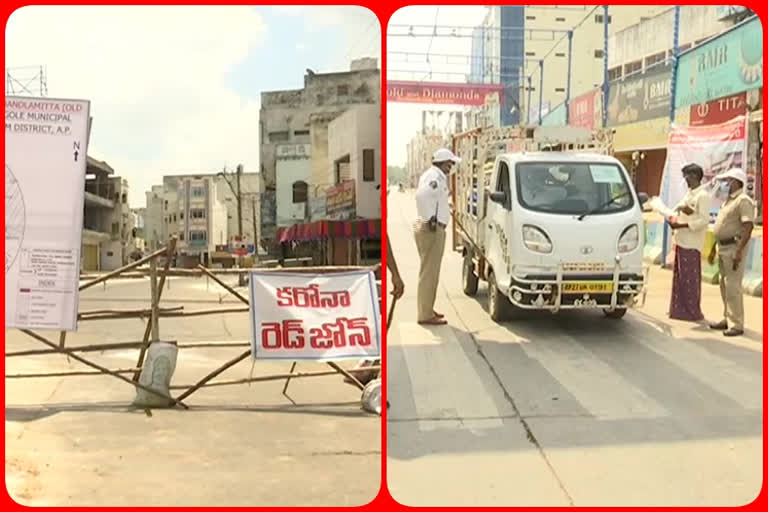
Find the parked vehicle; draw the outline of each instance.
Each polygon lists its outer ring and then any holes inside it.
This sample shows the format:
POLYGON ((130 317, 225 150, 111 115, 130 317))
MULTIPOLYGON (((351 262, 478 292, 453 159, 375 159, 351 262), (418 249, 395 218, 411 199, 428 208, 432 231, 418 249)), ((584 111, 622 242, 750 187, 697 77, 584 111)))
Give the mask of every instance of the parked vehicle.
POLYGON ((610 155, 610 132, 591 132, 571 127, 506 127, 471 131, 454 137, 454 152, 463 159, 454 177, 454 222, 456 247, 464 256, 462 277, 464 294, 476 295, 480 279, 489 282, 489 313, 495 321, 522 317, 527 310, 602 309, 608 317, 619 319, 645 295, 648 274, 643 262, 644 228, 642 206, 649 198, 635 191, 628 173, 620 161, 610 155))

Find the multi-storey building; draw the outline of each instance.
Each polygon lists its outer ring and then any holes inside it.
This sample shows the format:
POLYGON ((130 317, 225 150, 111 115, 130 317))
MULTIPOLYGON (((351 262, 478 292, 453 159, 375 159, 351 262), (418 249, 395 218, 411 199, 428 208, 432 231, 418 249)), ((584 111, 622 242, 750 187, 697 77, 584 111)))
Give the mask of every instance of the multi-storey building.
MULTIPOLYGON (((290 184, 291 198, 295 187, 298 200, 303 198, 303 183, 306 183, 306 204, 325 196, 325 190, 334 184, 327 179, 328 159, 328 125, 346 110, 355 106, 381 105, 381 78, 376 59, 360 59, 351 64, 350 71, 331 73, 316 73, 308 69, 302 89, 266 92, 261 94, 260 127, 260 156, 263 185, 261 197, 261 245, 266 248, 274 248, 276 244, 276 231, 282 220, 299 220, 296 215, 301 207, 297 206, 287 218, 283 212, 285 207, 278 209, 278 167, 303 174, 290 184), (306 171, 295 170, 296 163, 286 164, 285 154, 305 148, 309 145, 311 169, 307 178, 306 171)), ((312 209, 304 205, 305 221, 312 209)))
MULTIPOLYGON (((471 82, 504 84, 503 102, 479 108, 489 119, 484 123, 494 125, 513 125, 521 122, 536 123, 547 114, 558 109, 565 110, 564 103, 569 92, 569 77, 571 98, 602 85, 604 72, 604 12, 602 6, 584 5, 528 5, 524 6, 491 6, 482 25, 476 29, 473 38, 471 82), (569 44, 571 56, 570 77, 568 64, 569 44), (568 31, 573 35, 569 41, 568 31)), ((611 5, 608 14, 609 34, 670 8, 667 6, 627 6, 611 5)))
POLYGON ((105 162, 97 160, 89 156, 87 160, 85 191, 83 244, 81 257, 83 271, 114 270, 128 263, 134 251, 134 221, 128 202, 128 184, 126 180, 114 175, 114 170, 105 162))

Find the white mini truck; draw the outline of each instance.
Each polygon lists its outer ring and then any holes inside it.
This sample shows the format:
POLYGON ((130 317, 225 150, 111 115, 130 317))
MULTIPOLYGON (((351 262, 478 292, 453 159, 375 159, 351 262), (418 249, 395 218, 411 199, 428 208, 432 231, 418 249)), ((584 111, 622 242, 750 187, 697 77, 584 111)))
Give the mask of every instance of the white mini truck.
POLYGON ((486 279, 489 285, 489 312, 495 322, 520 317, 527 310, 600 309, 610 318, 622 319, 628 309, 644 299, 648 275, 643 262, 644 228, 642 204, 648 200, 646 194, 637 194, 626 170, 616 158, 597 153, 543 151, 502 153, 495 156, 493 167, 484 172, 484 187, 477 188, 478 176, 462 176, 471 166, 458 170, 455 202, 459 215, 454 216, 464 258, 462 276, 464 293, 471 296, 477 293, 479 279, 486 279))

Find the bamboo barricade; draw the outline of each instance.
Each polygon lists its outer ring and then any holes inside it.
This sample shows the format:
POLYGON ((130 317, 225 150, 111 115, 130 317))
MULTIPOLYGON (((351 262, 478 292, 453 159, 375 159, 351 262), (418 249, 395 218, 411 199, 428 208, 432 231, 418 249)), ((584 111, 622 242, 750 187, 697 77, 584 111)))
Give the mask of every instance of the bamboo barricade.
MULTIPOLYGON (((210 381, 228 369, 253 355, 250 348, 239 356, 227 362, 204 377, 199 381, 186 389, 179 398, 184 399, 204 387, 219 385, 210 381)), ((313 273, 317 274, 334 273, 360 269, 366 267, 302 267, 298 268, 288 268, 260 269, 260 271, 290 272, 313 273)), ((339 374, 350 380, 360 391, 365 387, 355 375, 355 373, 370 372, 372 367, 367 367, 348 370, 333 362, 329 361, 325 363, 339 374)), ((289 373, 279 378, 273 378, 269 375, 265 378, 255 378, 262 380, 286 380, 283 390, 283 395, 293 402, 287 393, 288 385, 293 378, 297 378, 326 375, 324 373, 312 372, 295 373, 297 363, 293 361, 289 373)), ((198 269, 243 303, 250 307, 250 301, 236 290, 220 279, 212 272, 202 265, 198 265, 198 269)), ((380 269, 382 265, 378 264, 367 268, 375 273, 380 269)), ((242 382, 258 382, 259 380, 246 379, 242 382)))
MULTIPOLYGON (((176 398, 164 394, 137 382, 150 344, 159 341, 159 318, 182 318, 232 313, 245 313, 249 311, 249 300, 217 276, 249 273, 255 269, 209 269, 201 265, 194 269, 175 269, 170 266, 176 252, 176 238, 172 237, 165 248, 159 249, 137 261, 82 283, 78 289, 82 291, 110 280, 129 277, 149 277, 151 286, 150 307, 129 309, 100 309, 78 312, 78 322, 135 318, 147 321, 141 341, 134 341, 66 346, 66 331, 60 331, 58 344, 31 330, 22 328, 21 332, 43 344, 47 348, 6 351, 5 358, 62 354, 91 368, 90 370, 64 370, 44 372, 6 374, 7 379, 76 377, 108 375, 145 391, 168 399, 173 405, 189 409, 183 401, 201 388, 280 380, 286 381, 283 392, 288 399, 287 388, 291 379, 339 375, 346 377, 362 390, 363 386, 354 374, 380 370, 379 366, 345 369, 333 362, 326 362, 331 370, 295 372, 296 362, 292 364, 290 372, 240 379, 212 380, 251 355, 251 340, 218 340, 183 342, 174 342, 178 349, 235 348, 248 348, 241 355, 228 361, 193 384, 183 385, 171 385, 170 390, 185 390, 176 398), (182 306, 160 307, 163 291, 170 282, 167 278, 172 276, 183 277, 205 277, 212 280, 240 301, 245 306, 190 310, 182 306), (137 364, 130 368, 109 369, 90 360, 79 354, 98 353, 126 349, 139 349, 137 364), (165 257, 162 269, 158 269, 157 259, 165 257), (149 263, 149 269, 138 268, 149 263)), ((302 266, 283 268, 258 268, 259 271, 319 273, 333 273, 366 268, 375 272, 382 268, 379 264, 372 267, 316 267, 302 266)))

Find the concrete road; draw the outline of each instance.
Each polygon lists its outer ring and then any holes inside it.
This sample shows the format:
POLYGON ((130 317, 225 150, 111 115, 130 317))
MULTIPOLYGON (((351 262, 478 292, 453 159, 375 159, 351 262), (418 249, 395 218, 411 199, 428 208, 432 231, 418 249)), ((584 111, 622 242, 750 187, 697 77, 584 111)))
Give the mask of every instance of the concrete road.
MULTIPOLYGON (((136 394, 131 386, 111 377, 86 376, 80 377, 33 379, 6 379, 6 486, 13 499, 25 505, 54 506, 359 506, 374 500, 381 486, 381 419, 360 410, 360 392, 335 376, 293 380, 288 391, 297 406, 281 395, 283 381, 203 389, 185 400, 191 410, 154 410, 151 415, 129 407, 136 394)), ((196 341, 249 340, 247 314, 222 314, 186 319, 161 319, 161 340, 196 341)), ((185 310, 236 307, 242 305, 211 281, 208 288, 205 279, 173 278, 162 306, 184 305, 185 310)), ((149 286, 148 280, 125 280, 87 290, 81 297, 80 311, 114 308, 136 309, 148 306, 149 286)), ((180 349, 173 385, 192 384, 223 363, 242 353, 246 348, 180 349)), ((69 345, 141 340, 145 323, 139 319, 82 322, 78 333, 66 337, 69 345)), ((55 355, 6 358, 6 374, 87 369, 81 363, 55 355)), ((251 363, 247 359, 220 376, 220 380, 289 372, 290 363, 251 363)), ((138 349, 85 354, 108 368, 132 368, 136 364, 138 349)), ((6 351, 45 348, 42 344, 16 331, 6 331, 6 351)), ((327 370, 325 364, 300 363, 296 369, 306 371, 327 370)), ((50 339, 58 340, 57 333, 48 333, 50 339)))
MULTIPOLYGON (((757 497, 762 485, 762 301, 746 297, 749 333, 741 339, 728 339, 701 326, 666 319, 672 273, 654 270, 647 306, 619 321, 605 319, 601 312, 543 313, 515 323, 495 324, 487 314, 487 286, 482 283, 477 298, 466 297, 461 290, 461 257, 451 251, 449 233, 436 309, 447 316, 448 326, 424 328, 415 323, 418 258, 411 231, 415 208, 412 194, 393 191, 389 196, 388 233, 406 284, 406 296, 398 302, 388 340, 387 481, 391 494, 398 502, 412 506, 730 506, 747 504, 757 497)), ((717 287, 704 285, 704 313, 717 320, 722 308, 717 287)))

